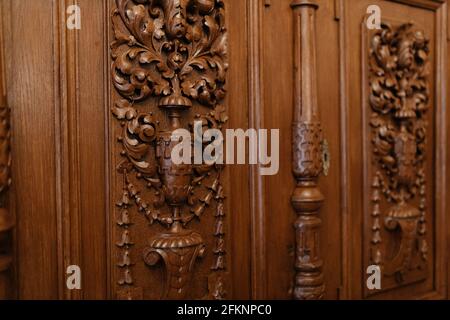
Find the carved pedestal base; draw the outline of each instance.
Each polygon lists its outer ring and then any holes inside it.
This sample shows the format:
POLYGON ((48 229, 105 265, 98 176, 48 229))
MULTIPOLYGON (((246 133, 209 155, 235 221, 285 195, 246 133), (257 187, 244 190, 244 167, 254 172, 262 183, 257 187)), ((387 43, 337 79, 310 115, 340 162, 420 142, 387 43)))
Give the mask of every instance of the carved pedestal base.
POLYGON ((398 250, 392 260, 386 261, 385 270, 386 275, 390 276, 395 275, 398 282, 402 282, 402 277, 410 270, 413 257, 414 247, 418 242, 417 234, 420 215, 420 211, 416 208, 407 204, 395 205, 390 209, 385 221, 386 228, 391 231, 399 231, 401 235, 401 239, 398 250))
POLYGON ((163 299, 182 299, 186 298, 186 290, 191 279, 193 266, 197 258, 203 257, 205 250, 205 246, 202 237, 198 233, 188 230, 186 230, 179 226, 175 226, 169 233, 159 234, 155 238, 151 239, 149 247, 144 250, 144 260, 147 265, 154 266, 159 263, 161 258, 165 265, 166 274, 163 299))
POLYGON ((323 299, 325 289, 322 269, 323 263, 319 251, 319 243, 321 220, 317 215, 324 200, 324 197, 316 183, 311 181, 301 181, 296 188, 291 200, 293 206, 298 215, 299 215, 295 223, 296 235, 296 256, 295 267, 296 271, 293 297, 297 300, 316 300, 323 299))

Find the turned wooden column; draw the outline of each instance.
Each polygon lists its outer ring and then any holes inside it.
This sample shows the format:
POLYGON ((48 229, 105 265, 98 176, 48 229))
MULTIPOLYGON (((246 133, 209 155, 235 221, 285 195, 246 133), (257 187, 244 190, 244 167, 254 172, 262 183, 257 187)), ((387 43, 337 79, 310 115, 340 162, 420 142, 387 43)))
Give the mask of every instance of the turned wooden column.
POLYGON ((293 293, 293 298, 299 300, 323 298, 325 289, 322 270, 323 262, 320 256, 319 244, 321 221, 319 214, 324 198, 318 186, 318 179, 323 170, 322 147, 322 132, 317 101, 317 92, 315 38, 315 10, 319 7, 314 1, 300 0, 294 0, 291 4, 294 17, 294 98, 293 133, 293 173, 297 184, 292 196, 291 201, 297 217, 295 224, 296 240, 295 267, 296 272, 293 293))

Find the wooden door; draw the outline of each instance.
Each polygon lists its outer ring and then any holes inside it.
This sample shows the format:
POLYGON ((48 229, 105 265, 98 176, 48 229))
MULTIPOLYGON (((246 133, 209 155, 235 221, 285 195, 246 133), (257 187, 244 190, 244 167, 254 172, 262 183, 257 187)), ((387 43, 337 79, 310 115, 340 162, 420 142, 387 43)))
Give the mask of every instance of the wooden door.
POLYGON ((240 1, 225 4, 221 1, 200 1, 194 6, 182 0, 181 7, 172 7, 170 0, 151 9, 147 1, 8 1, 2 1, 8 97, 13 110, 13 191, 17 218, 15 280, 18 299, 86 299, 233 298, 250 299, 250 231, 248 169, 244 166, 231 167, 224 171, 218 166, 198 166, 194 168, 160 167, 158 172, 151 172, 157 162, 163 163, 166 156, 164 132, 168 133, 178 116, 170 111, 171 106, 182 114, 181 127, 186 128, 197 119, 207 126, 248 128, 248 83, 244 75, 248 72, 246 49, 248 38, 245 28, 247 3, 240 1), (140 54, 138 65, 151 56, 138 50, 149 38, 140 31, 142 19, 152 27, 165 22, 168 28, 160 31, 161 59, 166 59, 165 76, 162 67, 150 67, 147 85, 132 85, 146 71, 129 67, 134 52, 140 54), (178 80, 179 67, 175 66, 181 56, 168 47, 182 36, 184 43, 181 52, 189 47, 192 66, 186 66, 190 79, 178 80), (66 285, 68 266, 79 266, 82 272, 82 290, 69 290, 66 285), (81 16, 81 30, 67 28, 73 4, 78 5, 81 16), (168 17, 189 14, 189 30, 178 30, 177 22, 168 17), (179 89, 189 93, 192 98, 183 98, 179 89), (171 179, 182 179, 174 185, 167 185, 171 179), (159 134, 157 139, 150 136, 153 129, 159 134), (151 84, 150 76, 162 82, 151 84), (150 17, 148 9, 155 10, 150 17))
POLYGON ((384 299, 447 298, 447 177, 447 26, 447 0, 180 0, 2 0, 2 91, 0 138, 1 193, 7 190, 9 157, 8 106, 11 110, 11 189, 1 195, 0 210, 0 297, 31 299, 384 299), (176 129, 186 129, 193 135, 195 121, 201 121, 201 129, 279 129, 279 173, 262 177, 259 165, 174 165, 169 156, 175 144, 170 138, 176 129), (66 284, 68 266, 80 266, 81 290, 70 290, 66 284), (369 266, 380 266, 382 289, 370 290, 367 286, 369 266), (381 26, 370 30, 368 22, 379 9, 381 26), (80 28, 71 26, 77 13, 81 19, 80 28))
POLYGON ((360 1, 350 10, 344 7, 342 11, 347 47, 343 61, 347 84, 360 83, 357 88, 345 87, 348 93, 345 130, 348 136, 346 147, 348 165, 342 174, 348 178, 346 202, 348 206, 347 227, 343 240, 358 239, 346 245, 347 273, 354 275, 348 279, 348 297, 377 298, 445 298, 447 294, 447 261, 446 196, 447 192, 446 153, 446 128, 447 124, 446 101, 446 4, 442 2, 378 2, 383 18, 382 30, 377 32, 369 31, 362 26, 363 14, 352 14, 353 10, 360 12, 373 2, 360 1), (358 284, 358 273, 375 264, 382 265, 382 290, 370 291, 358 284), (390 76, 397 80, 395 87, 390 87, 389 80, 390 76), (395 61, 391 69, 385 58, 395 61), (391 103, 384 99, 394 101, 395 110, 391 109, 391 103), (394 96, 388 97, 390 91, 394 96))

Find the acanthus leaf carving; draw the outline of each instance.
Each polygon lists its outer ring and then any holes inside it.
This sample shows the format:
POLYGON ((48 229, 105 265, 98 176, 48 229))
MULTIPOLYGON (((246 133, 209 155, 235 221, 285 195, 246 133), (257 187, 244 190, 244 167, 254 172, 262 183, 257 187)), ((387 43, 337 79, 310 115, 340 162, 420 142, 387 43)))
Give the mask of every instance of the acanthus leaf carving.
POLYGON ((227 60, 227 34, 224 30, 224 10, 222 1, 206 0, 151 0, 143 1, 119 0, 113 15, 113 21, 115 33, 115 40, 112 45, 114 62, 112 68, 112 76, 115 87, 122 96, 134 101, 139 101, 150 96, 167 97, 174 94, 180 97, 180 91, 186 97, 210 107, 215 107, 218 101, 224 99, 226 71, 228 67, 227 60), (117 19, 123 23, 119 28, 117 19))

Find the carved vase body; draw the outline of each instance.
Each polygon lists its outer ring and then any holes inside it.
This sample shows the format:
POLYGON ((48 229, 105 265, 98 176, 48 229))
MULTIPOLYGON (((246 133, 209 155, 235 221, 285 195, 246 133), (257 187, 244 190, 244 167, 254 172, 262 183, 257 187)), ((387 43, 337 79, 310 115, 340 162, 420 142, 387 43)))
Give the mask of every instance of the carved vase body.
POLYGON ((173 148, 180 142, 176 141, 172 141, 172 131, 167 131, 165 132, 161 132, 158 139, 157 153, 159 173, 163 186, 162 185, 164 198, 167 204, 172 207, 178 208, 182 208, 186 202, 190 191, 193 170, 191 164, 173 164, 171 157, 173 148))
MULTIPOLYGON (((163 196, 166 203, 173 211, 173 222, 170 232, 159 234, 151 239, 148 247, 144 252, 144 260, 148 266, 155 266, 162 259, 165 266, 166 279, 162 298, 167 299, 185 299, 187 287, 192 277, 192 272, 196 259, 203 256, 205 249, 201 235, 195 232, 185 229, 182 225, 181 219, 182 211, 187 201, 191 189, 191 185, 193 174, 193 169, 191 164, 175 164, 172 160, 172 154, 173 148, 180 142, 175 138, 174 131, 180 128, 178 120, 178 115, 175 110, 175 114, 172 113, 172 130, 159 132, 157 140, 156 155, 158 162, 158 170, 162 185, 163 196)), ((176 106, 180 108, 185 106, 176 106)))

